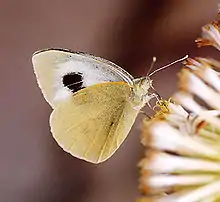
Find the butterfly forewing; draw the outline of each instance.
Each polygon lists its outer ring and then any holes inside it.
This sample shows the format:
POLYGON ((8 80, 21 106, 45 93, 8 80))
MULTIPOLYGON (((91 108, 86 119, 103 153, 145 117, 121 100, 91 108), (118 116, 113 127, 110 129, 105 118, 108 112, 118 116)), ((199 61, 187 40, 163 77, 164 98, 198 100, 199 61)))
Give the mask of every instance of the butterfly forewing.
POLYGON ((56 104, 70 97, 74 93, 86 87, 96 84, 106 82, 114 82, 123 81, 131 85, 133 84, 133 77, 123 69, 113 63, 101 58, 86 54, 80 53, 76 53, 68 51, 55 49, 51 49, 38 52, 34 54, 32 59, 35 73, 37 78, 38 83, 43 93, 45 98, 54 109, 56 104))

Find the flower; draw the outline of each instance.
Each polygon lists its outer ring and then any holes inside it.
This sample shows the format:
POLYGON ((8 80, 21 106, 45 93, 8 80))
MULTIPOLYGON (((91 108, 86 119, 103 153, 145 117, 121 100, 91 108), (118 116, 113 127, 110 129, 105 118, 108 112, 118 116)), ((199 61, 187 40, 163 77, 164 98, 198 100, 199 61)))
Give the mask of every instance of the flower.
MULTIPOLYGON (((172 96, 177 104, 170 100, 168 101, 162 100, 157 103, 155 116, 149 121, 145 121, 142 138, 141 139, 143 144, 146 148, 146 154, 144 159, 142 159, 139 165, 141 167, 140 188, 143 194, 142 198, 137 200, 140 202, 215 202, 220 201, 220 71, 220 62, 213 59, 201 58, 190 58, 185 62, 185 66, 179 74, 179 90, 172 96)), ((212 45, 220 50, 220 23, 216 21, 203 27, 203 31, 202 38, 196 40, 199 46, 212 45)))
POLYGON ((220 49, 220 38, 219 31, 220 33, 219 21, 215 21, 210 24, 208 24, 202 27, 202 37, 197 39, 196 42, 199 47, 203 46, 207 46, 211 45, 216 47, 219 51, 220 49))

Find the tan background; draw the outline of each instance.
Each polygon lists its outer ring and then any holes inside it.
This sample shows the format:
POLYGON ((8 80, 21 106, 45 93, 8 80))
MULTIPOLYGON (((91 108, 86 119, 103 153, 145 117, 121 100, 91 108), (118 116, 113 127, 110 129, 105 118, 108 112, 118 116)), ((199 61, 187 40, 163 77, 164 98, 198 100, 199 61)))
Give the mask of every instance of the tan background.
MULTIPOLYGON (((98 165, 94 165, 78 160, 61 150, 50 135, 48 120, 51 109, 44 100, 37 86, 31 63, 31 56, 33 52, 39 49, 51 47, 61 47, 91 53, 113 61, 122 66, 135 76, 143 75, 147 70, 153 56, 158 58, 155 69, 188 53, 192 55, 209 53, 209 49, 195 51, 194 39, 200 34, 200 27, 214 18, 217 12, 217 0, 187 0, 183 1, 165 0, 158 1, 152 0, 66 0, 62 1, 54 0, 22 0, 18 1, 6 0, 0 2, 0 66, 1 70, 0 81, 0 202, 125 202, 133 201, 138 194, 138 170, 136 166, 143 153, 143 149, 139 142, 140 128, 140 122, 136 123, 128 138, 117 153, 105 163, 98 165)), ((180 64, 154 76, 155 86, 159 93, 167 98, 175 91, 176 73, 180 68, 180 64)))

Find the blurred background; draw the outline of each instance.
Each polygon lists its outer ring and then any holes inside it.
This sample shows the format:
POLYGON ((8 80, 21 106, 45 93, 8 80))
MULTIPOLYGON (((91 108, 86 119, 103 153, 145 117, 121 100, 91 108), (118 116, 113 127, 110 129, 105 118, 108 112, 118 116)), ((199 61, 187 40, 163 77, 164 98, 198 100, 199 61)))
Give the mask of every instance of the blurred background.
MULTIPOLYGON (((215 54, 214 50, 207 48, 197 49, 193 41, 200 35, 201 26, 213 20, 217 13, 217 6, 220 0, 187 0, 183 1, 177 0, 91 0, 66 0, 62 1, 54 0, 20 0, 16 1, 8 0, 2 0, 0 6, 0 91, 1 95, 0 104, 0 202, 7 202, 123 202, 133 202, 138 195, 138 162, 144 154, 139 138, 141 131, 141 115, 137 121, 125 142, 111 159, 100 165, 93 165, 77 159, 64 152, 57 144, 51 136, 48 121, 51 109, 45 101, 37 85, 31 62, 31 57, 33 52, 40 49, 53 47, 68 48, 93 54, 107 59, 117 63, 136 77, 146 74, 154 55, 158 58, 154 68, 158 68, 187 54, 191 56, 200 55, 210 55, 215 54)), ((153 76, 155 89, 165 98, 169 98, 176 89, 177 73, 181 69, 181 64, 177 64, 153 76)))

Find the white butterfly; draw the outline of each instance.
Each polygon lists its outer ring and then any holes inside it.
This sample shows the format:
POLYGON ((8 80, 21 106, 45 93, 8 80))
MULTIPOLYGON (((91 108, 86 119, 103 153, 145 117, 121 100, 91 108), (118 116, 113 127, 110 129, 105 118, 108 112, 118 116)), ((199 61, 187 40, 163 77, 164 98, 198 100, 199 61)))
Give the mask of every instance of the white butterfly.
MULTIPOLYGON (((58 144, 66 151, 78 158, 94 163, 99 163, 104 161, 110 157, 118 148, 127 136, 141 108, 151 99, 157 95, 154 93, 149 93, 149 89, 152 88, 152 81, 149 76, 134 79, 128 72, 111 62, 101 58, 86 54, 57 49, 50 49, 37 52, 32 57, 34 69, 38 83, 42 91, 45 98, 53 109, 50 119, 51 131, 58 144)), ((156 69, 151 75, 157 71, 156 69)))

